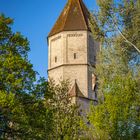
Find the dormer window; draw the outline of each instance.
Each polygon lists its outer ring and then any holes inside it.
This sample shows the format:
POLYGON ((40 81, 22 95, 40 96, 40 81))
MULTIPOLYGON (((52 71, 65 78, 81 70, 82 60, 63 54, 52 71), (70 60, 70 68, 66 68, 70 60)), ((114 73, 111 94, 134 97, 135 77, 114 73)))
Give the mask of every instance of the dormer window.
POLYGON ((55 63, 57 63, 57 56, 55 56, 55 63))

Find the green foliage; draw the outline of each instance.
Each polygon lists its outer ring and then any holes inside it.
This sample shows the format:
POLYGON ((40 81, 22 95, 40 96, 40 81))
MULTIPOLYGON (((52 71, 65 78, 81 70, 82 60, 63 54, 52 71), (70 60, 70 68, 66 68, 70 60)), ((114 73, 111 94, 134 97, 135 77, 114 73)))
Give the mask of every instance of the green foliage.
POLYGON ((49 139, 55 139, 62 140, 64 139, 69 140, 73 139, 73 140, 78 138, 79 137, 78 134, 80 130, 80 116, 78 116, 78 108, 75 104, 71 103, 71 98, 70 98, 68 93, 69 89, 69 82, 67 81, 63 81, 59 83, 61 84, 55 85, 52 81, 49 83, 49 87, 50 91, 53 91, 53 96, 51 100, 49 98, 49 102, 52 107, 53 111, 53 129, 51 134, 50 135, 49 139))
POLYGON ((80 119, 78 116, 77 106, 71 104, 71 100, 68 95, 69 85, 68 87, 68 82, 61 82, 60 85, 56 85, 52 82, 47 82, 44 78, 40 78, 38 82, 36 82, 36 72, 33 70, 32 65, 28 60, 29 43, 27 38, 23 37, 19 32, 13 33, 11 29, 11 24, 13 24, 13 20, 4 16, 5 15, 0 15, 0 139, 17 139, 21 140, 32 139, 36 140, 55 139, 76 139, 78 135, 80 119))
POLYGON ((10 26, 13 22, 10 18, 7 18, 3 16, 5 15, 0 15, 0 90, 1 90, 14 93, 14 94, 18 94, 26 92, 31 90, 33 85, 33 83, 35 80, 35 72, 32 68, 32 64, 27 60, 27 53, 29 50, 29 44, 27 39, 22 36, 19 32, 15 33, 13 33, 10 26))
POLYGON ((100 55, 100 65, 97 65, 97 69, 96 69, 99 80, 98 79, 99 87, 99 91, 98 89, 99 94, 101 94, 99 97, 99 105, 96 106, 92 108, 91 114, 89 115, 90 121, 93 126, 93 130, 96 135, 96 139, 103 139, 103 137, 106 137, 106 139, 111 139, 115 140, 122 139, 138 139, 138 132, 140 132, 140 129, 138 129, 140 126, 140 117, 139 119, 140 114, 139 110, 140 104, 140 91, 139 82, 140 82, 136 75, 134 76, 133 72, 123 63, 122 57, 115 48, 107 48, 101 53, 103 53, 102 58, 100 55), (111 56, 113 55, 114 57, 111 56))
POLYGON ((96 25, 99 25, 100 31, 95 30, 95 25, 91 25, 92 29, 93 35, 96 36, 102 32, 104 33, 103 39, 101 39, 101 43, 102 47, 98 55, 95 73, 98 78, 97 85, 98 83, 98 96, 99 102, 97 106, 91 107, 91 111, 88 116, 91 124, 90 127, 86 128, 87 132, 91 139, 108 140, 134 140, 132 139, 140 140, 140 78, 140 72, 139 59, 140 57, 139 52, 140 46, 139 23, 140 19, 139 14, 139 6, 140 0, 132 1, 121 0, 117 1, 107 0, 106 1, 98 0, 99 10, 96 16, 96 25))
POLYGON ((110 39, 110 40, 113 45, 114 39, 116 39, 116 36, 119 37, 118 43, 119 42, 120 43, 120 47, 122 47, 127 55, 128 55, 128 60, 132 60, 135 59, 135 62, 139 63, 140 47, 139 41, 140 39, 140 4, 139 6, 140 0, 129 0, 131 1, 125 0, 120 0, 116 1, 110 0, 97 0, 98 6, 99 6, 99 10, 96 15, 96 17, 93 23, 92 28, 93 35, 94 35, 96 39, 101 33, 105 35, 104 36, 100 36, 100 42, 104 44, 110 39), (97 24, 100 31, 96 30, 94 22, 97 24), (137 62, 136 60, 137 58, 137 62))
POLYGON ((51 130, 52 113, 50 108, 44 104, 43 96, 44 90, 46 91, 47 82, 44 83, 44 79, 40 79, 40 83, 36 85, 34 83, 36 79, 36 72, 33 70, 32 65, 28 60, 29 43, 27 39, 22 36, 19 32, 15 33, 12 32, 11 27, 13 20, 4 16, 5 15, 0 15, 0 138, 5 139, 46 139, 46 137, 51 130))
POLYGON ((1 121, 0 125, 1 129, 1 138, 6 139, 11 138, 15 139, 22 136, 24 134, 26 134, 26 130, 28 130, 28 119, 25 113, 22 103, 19 102, 19 100, 17 100, 14 94, 10 93, 8 94, 5 92, 0 91, 0 113, 1 121))

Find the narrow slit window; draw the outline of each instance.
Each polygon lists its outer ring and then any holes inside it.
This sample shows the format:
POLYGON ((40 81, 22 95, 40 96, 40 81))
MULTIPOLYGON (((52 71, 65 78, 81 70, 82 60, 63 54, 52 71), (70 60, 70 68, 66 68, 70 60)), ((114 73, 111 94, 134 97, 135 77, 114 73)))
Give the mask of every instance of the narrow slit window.
POLYGON ((78 58, 77 57, 76 53, 74 53, 74 59, 78 58))
POLYGON ((55 57, 55 64, 57 61, 57 57, 55 57))

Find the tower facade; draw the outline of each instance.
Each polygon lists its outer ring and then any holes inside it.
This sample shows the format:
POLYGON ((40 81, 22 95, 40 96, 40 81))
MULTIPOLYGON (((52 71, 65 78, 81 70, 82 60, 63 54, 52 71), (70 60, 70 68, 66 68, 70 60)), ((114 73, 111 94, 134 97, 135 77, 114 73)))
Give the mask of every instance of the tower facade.
POLYGON ((69 79, 71 83, 70 95, 73 97, 73 102, 77 103, 77 102, 81 104, 84 108, 88 108, 89 106, 90 101, 95 101, 96 99, 96 95, 94 91, 95 85, 95 79, 92 68, 95 66, 96 57, 96 53, 99 48, 99 43, 95 42, 92 36, 91 31, 89 24, 90 14, 82 0, 68 0, 67 4, 66 5, 55 24, 48 36, 48 47, 49 45, 48 51, 49 55, 48 56, 49 65, 48 66, 48 74, 49 78, 52 78, 57 84, 61 80, 65 80, 69 79))

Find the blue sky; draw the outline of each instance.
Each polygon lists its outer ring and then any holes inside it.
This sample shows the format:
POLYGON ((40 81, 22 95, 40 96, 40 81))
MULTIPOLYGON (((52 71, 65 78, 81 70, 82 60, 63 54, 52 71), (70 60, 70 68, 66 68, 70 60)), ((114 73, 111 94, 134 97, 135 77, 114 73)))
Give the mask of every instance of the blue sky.
MULTIPOLYGON (((22 33, 23 35, 27 37, 30 42, 30 46, 31 50, 29 53, 29 59, 33 65, 35 71, 39 72, 40 76, 43 76, 47 78, 48 57, 47 36, 49 32, 53 26, 59 15, 65 5, 67 1, 68 0, 0 0, 0 13, 4 13, 5 15, 10 17, 14 19, 14 24, 12 27, 13 31, 18 31, 22 33)), ((87 6, 89 10, 92 10, 97 8, 95 0, 83 0, 87 6)))

